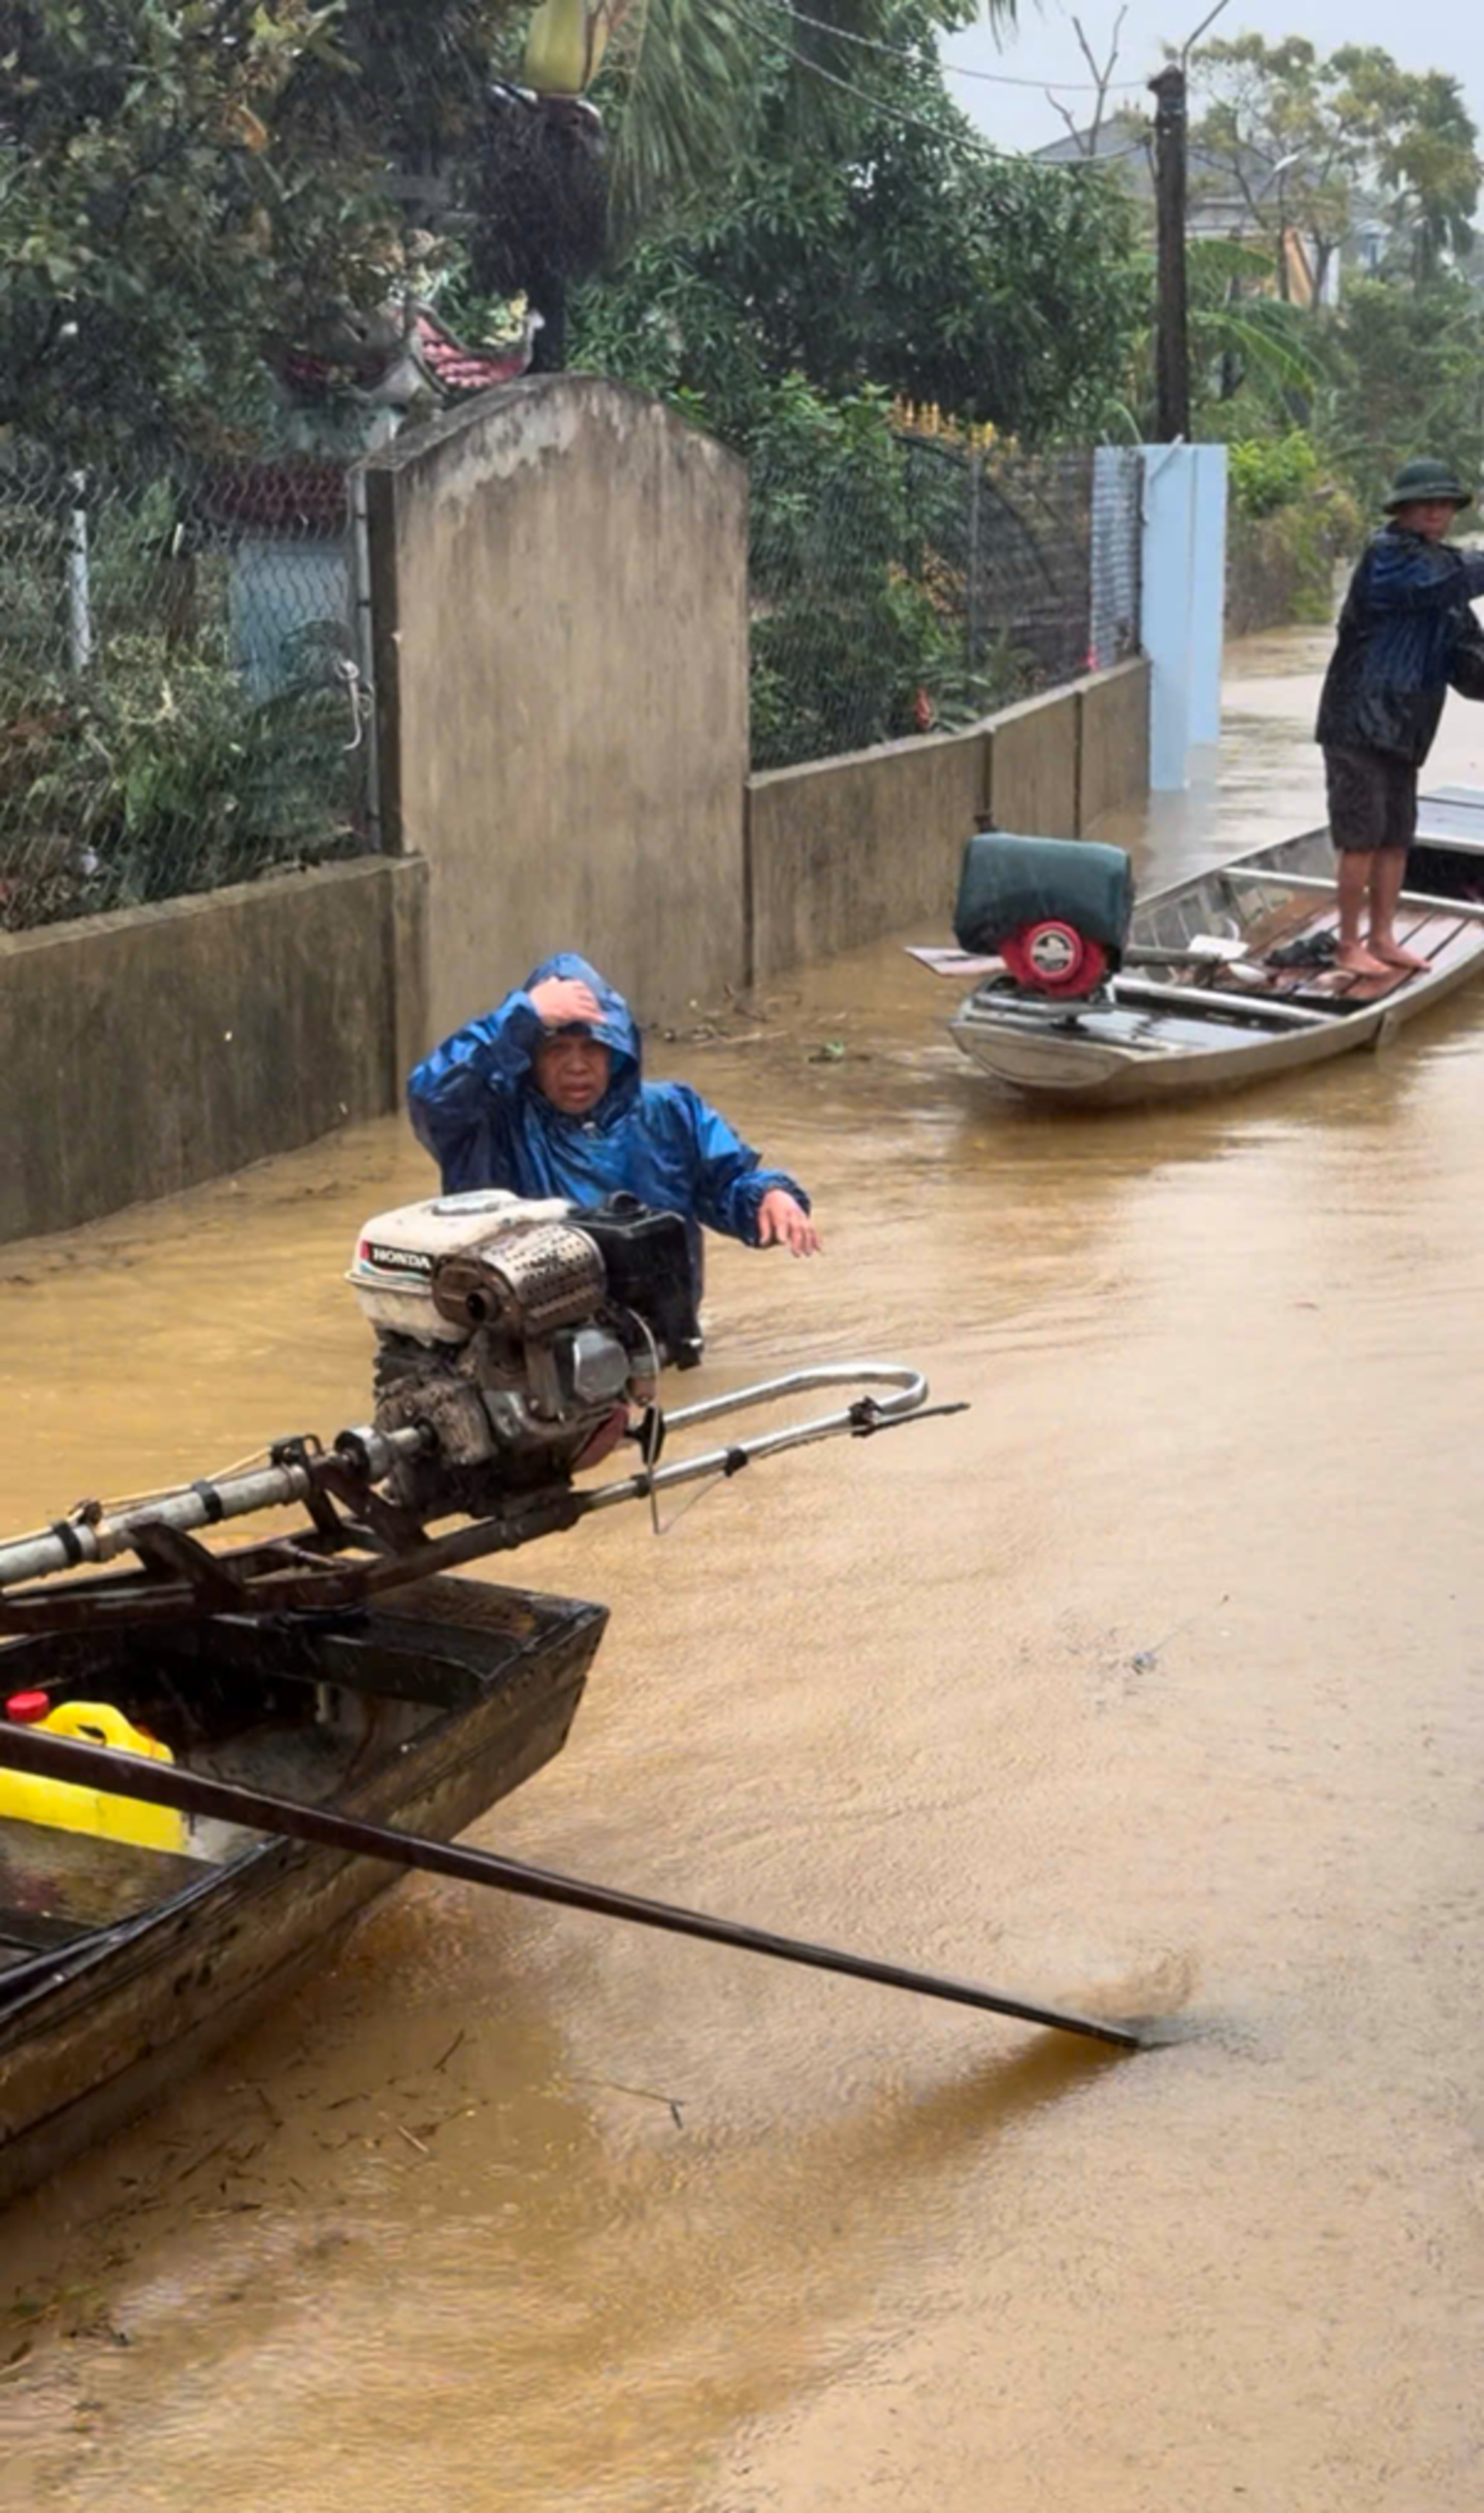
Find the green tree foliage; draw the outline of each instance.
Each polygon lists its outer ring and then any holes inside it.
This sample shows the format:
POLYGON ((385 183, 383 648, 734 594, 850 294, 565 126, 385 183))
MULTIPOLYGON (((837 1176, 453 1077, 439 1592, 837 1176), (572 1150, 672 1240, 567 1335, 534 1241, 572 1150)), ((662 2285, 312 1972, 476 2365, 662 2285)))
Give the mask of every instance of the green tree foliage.
POLYGON ((1292 430, 1281 436, 1234 440, 1228 446, 1228 479, 1232 512, 1259 520, 1313 497, 1321 481, 1321 460, 1310 437, 1303 430, 1292 430))
MULTIPOLYGON (((564 364, 568 297, 575 286, 641 235, 711 218, 718 205, 771 148, 799 159, 839 144, 840 105, 864 62, 879 77, 885 60, 915 43, 932 97, 945 103, 932 37, 974 12, 963 0, 817 0, 797 15, 789 0, 542 0, 526 57, 549 75, 582 76, 581 62, 596 54, 604 64, 591 100, 553 91, 533 100, 504 96, 491 116, 478 186, 473 259, 481 286, 529 293, 546 319, 538 362, 564 364), (612 39, 593 40, 606 24, 612 39)), ((1015 0, 985 0, 991 19, 1012 20, 1015 0)))
POLYGON ((824 138, 823 100, 856 82, 874 46, 896 51, 981 16, 1003 29, 1015 24, 1018 0, 921 0, 909 18, 899 0, 799 0, 798 15, 786 0, 586 0, 590 10, 606 8, 616 22, 603 75, 592 92, 611 127, 610 162, 614 235, 622 243, 700 203, 713 202, 718 186, 743 162, 763 115, 781 116, 795 145, 824 138))
MULTIPOLYGON (((915 46, 912 81, 943 132, 963 133, 943 96, 932 38, 964 0, 816 0, 838 34, 799 22, 782 0, 633 0, 620 7, 599 88, 608 131, 559 98, 547 112, 492 96, 492 73, 518 77, 529 6, 518 0, 0 0, 0 421, 81 453, 140 438, 243 439, 267 422, 264 344, 311 342, 339 309, 369 309, 399 283, 401 234, 420 219, 419 179, 476 215, 475 273, 486 292, 514 293, 537 275, 555 301, 564 296, 568 266, 592 268, 609 226, 621 242, 658 219, 710 216, 761 159, 807 227, 808 162, 850 143, 861 110, 843 92, 857 74, 887 95, 899 73, 861 41, 915 46)), ((1002 205, 1002 220, 1027 209, 1027 297, 1006 354, 1041 362, 1067 292, 1048 289, 1066 231, 1028 195, 1002 205)), ((951 270, 925 268, 941 351, 957 324, 970 335, 990 292, 972 268, 969 304, 955 316, 951 270)), ((891 180, 939 181, 930 134, 917 170, 899 155, 891 180)), ((937 235, 945 255, 983 247, 949 215, 937 235)), ((856 293, 858 311, 892 247, 884 237, 856 293)), ((850 309, 833 309, 835 373, 850 309)), ((904 265, 894 280, 899 307, 913 277, 904 265)), ((887 181, 878 225, 894 215, 887 181)))
POLYGON ((1305 432, 1292 429, 1287 435, 1235 441, 1229 447, 1230 511, 1227 547, 1226 619, 1229 630, 1237 634, 1286 621, 1323 622, 1333 617, 1336 566, 1353 553, 1363 538, 1364 522, 1353 499, 1329 476, 1317 447, 1305 432))
POLYGON ((1249 232, 1266 238, 1282 296, 1291 289, 1285 236, 1295 231, 1304 238, 1318 292, 1372 195, 1378 200, 1402 259, 1419 278, 1438 267, 1444 253, 1465 253, 1482 173, 1477 135, 1456 79, 1441 73, 1407 73, 1381 48, 1348 46, 1324 59, 1305 38, 1290 37, 1270 46, 1257 34, 1204 44, 1192 58, 1192 85, 1197 106, 1191 140, 1207 165, 1194 189, 1239 203, 1249 232))
POLYGON ((750 452, 751 729, 753 764, 766 768, 861 747, 980 715, 1021 691, 1023 673, 1016 658, 999 652, 968 660, 960 553, 967 510, 966 467, 962 456, 929 457, 920 472, 903 458, 884 394, 870 389, 828 402, 797 377, 776 387, 750 452))
POLYGON ((919 0, 898 0, 889 55, 857 50, 845 71, 801 71, 799 45, 780 40, 759 48, 751 143, 735 174, 686 227, 642 241, 617 272, 583 296, 575 359, 683 401, 731 442, 745 447, 770 415, 778 382, 798 374, 828 397, 877 383, 1032 439, 1084 437, 1121 377, 1143 290, 1125 197, 1096 173, 1056 171, 984 151, 945 94, 937 62, 933 18, 919 0))
POLYGON ((283 101, 283 118, 300 143, 314 142, 337 167, 389 169, 398 174, 437 178, 480 149, 492 65, 508 70, 518 58, 520 28, 529 12, 524 0, 335 0, 332 41, 302 55, 283 101))
POLYGON ((165 898, 351 852, 356 844, 343 763, 344 701, 339 692, 306 680, 262 702, 250 696, 226 634, 219 627, 179 648, 159 629, 138 627, 107 638, 87 677, 47 670, 0 647, 0 725, 7 729, 0 863, 0 930, 165 898))
POLYGON ((788 25, 757 54, 746 153, 699 216, 640 241, 614 273, 582 291, 574 361, 661 393, 749 457, 753 757, 769 766, 902 736, 991 707, 1025 685, 1026 658, 970 650, 965 615, 966 459, 907 461, 891 428, 890 397, 897 392, 1032 441, 1087 440, 1124 372, 1143 291, 1126 197, 1096 173, 1060 174, 983 149, 945 96, 937 62, 934 15, 917 0, 896 0, 882 51, 788 25))
POLYGON ((1371 99, 1375 122, 1375 160, 1398 259, 1421 285, 1439 273, 1446 259, 1466 262, 1475 241, 1471 224, 1483 174, 1476 132, 1456 78, 1433 72, 1418 77, 1398 72, 1385 55, 1372 52, 1335 57, 1347 64, 1353 92, 1371 99))
POLYGON ((1367 511, 1377 512, 1387 484, 1402 460, 1424 451, 1452 462, 1470 483, 1484 479, 1484 302, 1470 284, 1460 276, 1445 274, 1425 288, 1357 281, 1347 290, 1333 336, 1337 381, 1326 401, 1324 436, 1330 454, 1367 511))
POLYGON ((331 165, 296 136, 285 103, 297 74, 333 65, 331 11, 291 0, 32 0, 0 13, 0 422, 80 455, 125 440, 214 431, 222 413, 261 411, 263 341, 306 324, 328 304, 383 289, 390 229, 357 171, 331 165))
POLYGON ((756 48, 752 88, 737 108, 748 140, 734 171, 688 219, 639 240, 619 268, 582 292, 573 360, 662 395, 750 459, 753 751, 758 764, 778 765, 947 724, 1020 694, 1029 663, 1012 653, 968 651, 962 557, 967 494, 964 462, 908 464, 893 433, 888 403, 894 391, 1037 442, 1088 440, 1124 373, 1144 292, 1126 196, 1095 172, 1066 174, 995 156, 981 145, 945 95, 936 55, 937 13, 917 0, 894 0, 877 49, 793 21, 768 0, 755 0, 756 21, 777 30, 756 48))
MULTIPOLYGON (((594 97, 611 128, 609 150, 611 234, 622 244, 706 191, 730 168, 748 134, 759 19, 770 15, 770 0, 762 0, 755 15, 745 0, 646 0, 624 17, 594 97)), ((860 0, 850 22, 862 21, 860 0)))

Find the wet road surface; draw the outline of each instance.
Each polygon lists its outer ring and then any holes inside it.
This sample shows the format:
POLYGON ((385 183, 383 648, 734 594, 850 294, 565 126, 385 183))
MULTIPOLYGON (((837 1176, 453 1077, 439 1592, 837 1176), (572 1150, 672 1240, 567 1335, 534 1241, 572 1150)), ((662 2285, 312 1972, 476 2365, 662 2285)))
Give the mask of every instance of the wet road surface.
MULTIPOLYGON (((1484 1332, 1484 1002, 1465 992, 1382 1056, 1161 1115, 1038 1116, 972 1077, 940 1028, 953 996, 885 945, 773 990, 753 1026, 657 1050, 814 1186, 828 1255, 814 1266, 714 1251, 707 1385, 820 1357, 910 1357, 967 1416, 785 1460, 710 1496, 661 1541, 620 1513, 521 1557, 525 1582, 609 1602, 614 1618, 567 1752, 474 1837, 582 1874, 1062 2000, 1178 2015, 1189 2036, 1133 2060, 924 2002, 420 1879, 398 1888, 325 1973, 140 2125, 6 2217, 0 2270, 0 2502, 82 2512, 529 2513, 1425 2513, 1480 2501, 1481 2159, 1479 1364, 1484 1332)), ((364 1417, 370 1346, 341 1275, 361 1219, 431 1186, 424 1162, 390 1120, 147 1213, 0 1256, 0 1523, 227 1461, 279 1432, 364 1417)), ((1146 877, 1163 878, 1319 817, 1306 674, 1322 645, 1301 634, 1245 650, 1218 792, 1159 802, 1139 838, 1146 877)), ((1484 720, 1453 706, 1433 774, 1484 784, 1484 720)))

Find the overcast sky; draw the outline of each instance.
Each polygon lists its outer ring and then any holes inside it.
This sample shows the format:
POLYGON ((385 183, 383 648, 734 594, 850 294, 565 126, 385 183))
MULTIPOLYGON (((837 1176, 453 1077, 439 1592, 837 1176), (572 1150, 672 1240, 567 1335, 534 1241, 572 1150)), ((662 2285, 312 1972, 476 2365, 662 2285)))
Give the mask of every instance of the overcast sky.
MULTIPOLYGON (((954 34, 943 46, 945 65, 1035 82, 1031 87, 990 85, 977 77, 948 79, 958 101, 989 139, 1006 149, 1030 149, 1064 135, 1064 127, 1041 86, 1089 78, 1070 20, 1078 15, 1101 63, 1116 15, 1115 0, 1020 0, 1020 29, 998 44, 984 24, 954 34)), ((1349 42, 1381 46, 1413 70, 1443 69, 1460 79, 1475 121, 1484 129, 1484 6, 1474 0, 1229 0, 1212 35, 1257 31, 1269 41, 1302 33, 1323 54, 1349 42)), ((1182 44, 1205 14, 1202 0, 1131 0, 1123 25, 1117 77, 1138 83, 1125 101, 1143 106, 1143 81, 1163 63, 1165 43, 1182 44)), ((1061 91, 1061 100, 1075 113, 1087 107, 1091 99, 1072 88, 1061 91)))

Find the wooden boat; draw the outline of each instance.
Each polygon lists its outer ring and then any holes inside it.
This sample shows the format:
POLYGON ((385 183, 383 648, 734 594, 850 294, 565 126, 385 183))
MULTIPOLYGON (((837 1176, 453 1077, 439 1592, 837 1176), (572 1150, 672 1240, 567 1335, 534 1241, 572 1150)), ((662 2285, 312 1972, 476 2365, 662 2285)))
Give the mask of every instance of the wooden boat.
POLYGON ((936 950, 915 954, 940 975, 979 979, 948 1025, 956 1043, 979 1069, 1023 1093, 1080 1105, 1105 1105, 1240 1085, 1388 1042, 1401 1025, 1484 971, 1484 791, 1447 786, 1424 798, 1398 923, 1398 937, 1428 960, 1425 972, 1366 978, 1330 968, 1274 964, 1269 954, 1334 932, 1337 921, 1335 860, 1327 829, 1282 840, 1147 897, 1136 905, 1119 972, 1096 993, 1069 1003, 1017 987, 1001 962, 936 950), (1209 946, 1214 937, 1230 945, 1224 960, 1209 946))
MULTIPOLYGON (((52 1633, 0 1644, 0 1694, 44 1689, 55 1701, 109 1701, 193 1770, 448 1840, 561 1750, 606 1621, 606 1610, 443 1576, 401 1590, 387 1606, 333 1617, 220 1617, 178 1625, 52 1633)), ((388 1866, 222 1825, 195 1827, 180 1855, 0 1815, 0 2203, 54 2172, 148 2101, 323 1959, 328 1942, 397 1877, 388 1866)))

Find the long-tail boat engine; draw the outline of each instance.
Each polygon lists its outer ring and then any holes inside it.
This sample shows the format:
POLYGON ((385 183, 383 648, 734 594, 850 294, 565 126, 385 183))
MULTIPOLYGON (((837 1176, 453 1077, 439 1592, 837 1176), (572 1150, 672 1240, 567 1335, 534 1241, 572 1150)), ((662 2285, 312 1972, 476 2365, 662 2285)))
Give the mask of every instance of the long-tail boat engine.
POLYGON ((1131 860, 1123 849, 1085 841, 1072 842, 985 831, 969 840, 964 853, 954 922, 955 938, 963 952, 997 954, 1011 985, 1023 996, 1056 1005, 1096 996, 1119 967, 1128 937, 1134 898, 1131 860))
POLYGON ((0 1541, 0 1635, 297 1613, 339 1615, 401 1585, 520 1546, 623 1503, 646 1503, 658 1533, 662 1495, 731 1478, 745 1466, 825 1439, 862 1438, 959 1407, 929 1408, 927 1382, 911 1366, 870 1361, 821 1364, 661 1411, 660 1374, 694 1367, 702 1355, 689 1232, 683 1219, 622 1195, 595 1209, 489 1191, 434 1199, 376 1216, 360 1233, 347 1278, 375 1331, 374 1417, 325 1443, 311 1432, 272 1440, 258 1458, 116 1504, 90 1497, 31 1534, 0 1541), (305 1515, 297 1527, 223 1550, 208 1540, 223 1522, 298 1504, 305 1515), (827 1389, 833 1409, 740 1438, 731 1426, 737 1417, 827 1389), (611 1480, 575 1481, 628 1436, 640 1456, 611 1480), (726 1420, 723 1445, 674 1455, 673 1441, 726 1420), (140 1568, 113 1576, 106 1567, 132 1553, 140 1568))
POLYGON ((374 1427, 384 1435, 415 1426, 428 1434, 424 1452, 399 1460, 386 1484, 391 1496, 423 1518, 491 1515, 508 1496, 561 1483, 609 1455, 655 1397, 662 1368, 695 1366, 702 1349, 685 1222, 622 1195, 596 1210, 524 1199, 493 1190, 439 1198, 377 1216, 361 1233, 348 1278, 376 1333, 374 1427))

